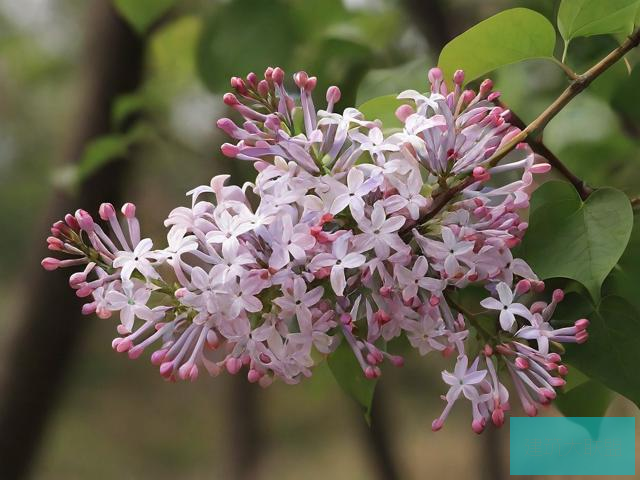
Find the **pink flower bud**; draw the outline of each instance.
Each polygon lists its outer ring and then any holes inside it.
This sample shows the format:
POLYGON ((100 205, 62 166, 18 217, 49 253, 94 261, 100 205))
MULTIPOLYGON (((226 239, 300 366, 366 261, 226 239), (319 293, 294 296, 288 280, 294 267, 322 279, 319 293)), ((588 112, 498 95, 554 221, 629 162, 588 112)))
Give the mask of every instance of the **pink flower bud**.
POLYGON ((531 287, 531 283, 528 279, 523 279, 518 282, 516 286, 515 290, 518 295, 521 295, 526 293, 530 291, 531 287))
POLYGON ((429 70, 428 75, 428 79, 431 84, 435 84, 437 82, 442 80, 443 76, 442 70, 440 68, 434 67, 429 70))
POLYGON ((51 236, 47 238, 48 249, 52 251, 61 251, 64 247, 64 242, 58 238, 53 236, 51 236))
POLYGON ((198 375, 198 366, 193 363, 187 362, 178 369, 179 377, 183 380, 188 380, 193 381, 197 379, 198 375))
POLYGON ((480 95, 482 96, 486 95, 489 91, 491 91, 493 87, 493 83, 491 79, 486 79, 484 80, 483 80, 479 88, 480 95))
POLYGON ((242 360, 238 358, 234 357, 230 357, 225 361, 225 365, 228 372, 230 374, 234 375, 238 373, 242 367, 242 360))
POLYGON ((249 382, 251 383, 255 383, 259 381, 262 375, 256 370, 251 368, 248 372, 247 377, 249 382))
POLYGON ((523 357, 517 357, 514 363, 516 367, 521 370, 525 370, 529 368, 529 362, 523 357))
POLYGON ((143 352, 144 351, 144 347, 138 346, 134 346, 134 347, 130 349, 127 353, 128 353, 128 357, 133 360, 139 358, 143 352))
POLYGON ((389 357, 389 361, 396 367, 403 367, 404 365, 404 359, 402 356, 394 355, 390 355, 389 357))
POLYGON ((153 352, 150 359, 152 364, 157 366, 161 365, 164 361, 165 356, 168 351, 168 349, 162 349, 153 352))
POLYGON ((334 104, 339 102, 341 98, 341 93, 340 89, 336 86, 331 86, 327 89, 326 96, 326 101, 330 104, 334 104))
POLYGON ((170 378, 173 373, 174 367, 174 363, 171 361, 167 361, 169 362, 165 362, 160 365, 160 375, 165 378, 170 378))
POLYGON ((432 422, 432 427, 431 427, 434 432, 438 431, 443 427, 444 421, 440 419, 437 419, 432 422))
POLYGON ((485 425, 485 423, 483 419, 474 419, 472 422, 472 429, 476 434, 480 434, 484 431, 485 425))
POLYGON ((99 208, 99 215, 102 220, 106 221, 116 216, 116 212, 114 206, 110 203, 102 203, 99 208))
POLYGON ((220 341, 218 336, 215 332, 214 330, 209 330, 206 335, 206 343, 207 347, 213 350, 219 347, 220 341))
POLYGON ((225 93, 223 97, 223 101, 226 105, 231 106, 239 105, 240 103, 235 95, 231 93, 225 93))
POLYGON ((64 218, 64 222, 65 221, 67 226, 72 229, 72 230, 77 231, 81 228, 80 227, 76 219, 73 215, 69 214, 66 214, 64 218))
POLYGON ((129 202, 123 205, 121 209, 122 214, 127 218, 130 219, 135 217, 136 208, 134 204, 129 202))
POLYGON ((410 116, 415 113, 414 109, 409 105, 405 104, 400 106, 395 110, 395 114, 396 118, 402 122, 406 122, 409 116, 410 116))
POLYGON ((95 313, 96 311, 97 303, 95 302, 91 302, 89 303, 83 304, 81 311, 83 315, 90 315, 95 313))
POLYGON ((580 331, 586 330, 590 323, 589 320, 585 319, 579 319, 574 324, 577 330, 580 331))
POLYGON ((235 158, 239 153, 240 149, 235 145, 228 143, 224 143, 221 147, 221 152, 226 156, 230 158, 235 158))
POLYGON ((562 301, 564 298, 564 293, 561 289, 557 289, 553 291, 552 297, 553 301, 557 303, 562 301))
POLYGON ((302 89, 306 88, 307 81, 309 80, 308 74, 307 73, 303 71, 298 71, 300 72, 295 73, 293 77, 294 81, 298 88, 302 89))
POLYGON ((78 209, 75 214, 75 217, 81 229, 88 232, 92 232, 94 228, 94 223, 92 218, 90 214, 84 210, 78 209))
POLYGON ((280 67, 277 67, 273 69, 272 78, 275 84, 280 85, 282 85, 284 78, 285 73, 284 72, 280 67))
POLYGON ((267 96, 269 92, 269 85, 267 81, 266 80, 262 80, 258 83, 257 88, 258 94, 262 97, 267 97, 267 96))
POLYGON ((539 163, 531 166, 529 169, 530 172, 536 174, 543 174, 549 172, 551 169, 551 165, 548 163, 539 163))
POLYGON ((462 85, 464 81, 464 71, 462 70, 456 70, 453 76, 453 80, 454 84, 458 85, 462 85))
POLYGON ((317 85, 317 77, 313 76, 314 77, 309 77, 309 78, 306 83, 305 89, 310 92, 314 90, 317 85))
POLYGON ((41 262, 42 267, 46 270, 48 271, 52 271, 57 269, 60 265, 60 260, 50 257, 45 257, 41 262))
POLYGON ((492 420, 495 426, 497 427, 501 427, 504 423, 504 417, 505 419, 504 411, 502 408, 498 407, 492 412, 492 420))

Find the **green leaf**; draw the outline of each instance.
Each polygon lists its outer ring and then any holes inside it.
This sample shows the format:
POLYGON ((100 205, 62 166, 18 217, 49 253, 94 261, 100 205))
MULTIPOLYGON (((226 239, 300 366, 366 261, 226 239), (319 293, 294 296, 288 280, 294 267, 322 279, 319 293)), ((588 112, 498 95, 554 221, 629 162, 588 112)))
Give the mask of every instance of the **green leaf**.
POLYGON ((609 296, 602 299, 597 308, 584 297, 576 293, 569 293, 560 304, 554 317, 558 319, 554 324, 565 325, 572 323, 579 318, 588 318, 590 322, 588 329, 589 338, 583 345, 565 344, 566 352, 563 357, 566 362, 577 367, 590 378, 625 396, 640 406, 640 377, 637 373, 637 366, 640 361, 640 350, 636 347, 640 341, 640 313, 629 303, 621 297, 609 296))
POLYGON ((621 296, 631 303, 640 311, 640 296, 638 293, 638 282, 640 278, 640 222, 637 216, 634 219, 634 225, 628 245, 624 253, 611 273, 607 278, 603 286, 603 291, 606 296, 607 294, 621 296))
POLYGON ((113 0, 115 8, 138 33, 142 34, 146 32, 148 28, 173 6, 177 0, 113 0))
POLYGON ((464 69, 466 81, 471 81, 499 67, 533 58, 549 58, 553 56, 556 36, 554 28, 544 16, 534 11, 522 8, 513 8, 499 13, 481 22, 452 40, 442 50, 438 63, 448 82, 456 69, 464 69))
POLYGON ((383 126, 385 129, 396 128, 402 128, 403 126, 402 122, 395 116, 396 108, 408 102, 405 100, 398 100, 396 94, 392 95, 386 95, 368 100, 359 106, 358 108, 368 120, 374 120, 378 119, 382 121, 383 126))
POLYGON ((254 70, 259 76, 268 66, 280 66, 286 69, 291 57, 292 51, 297 42, 297 27, 295 23, 292 10, 285 2, 277 0, 266 1, 262 0, 236 0, 219 6, 207 20, 198 44, 197 53, 197 65, 201 80, 212 91, 216 93, 228 88, 230 76, 243 76, 254 70))
POLYGON ((142 93, 138 92, 138 93, 127 94, 117 97, 111 110, 111 120, 114 128, 119 128, 133 115, 143 110, 146 106, 147 100, 142 93))
POLYGON ((369 423, 373 398, 377 380, 370 380, 365 377, 362 369, 354 355, 346 340, 343 338, 339 346, 328 358, 328 364, 339 386, 363 408, 365 418, 369 423))
POLYGON ((149 127, 143 124, 138 124, 128 132, 120 134, 109 134, 98 137, 87 144, 78 164, 75 181, 80 182, 86 179, 102 167, 111 161, 126 156, 133 145, 149 135, 149 127))
POLYGON ((418 90, 422 90, 426 89, 426 82, 428 66, 432 63, 424 57, 392 68, 370 70, 365 76, 358 88, 356 104, 360 104, 375 97, 392 94, 397 94, 402 91, 410 89, 418 90))
POLYGON ((624 193, 612 188, 597 189, 584 203, 571 184, 559 181, 550 181, 539 187, 532 196, 529 226, 519 251, 522 256, 542 279, 557 278, 568 278, 578 281, 588 289, 593 299, 598 301, 602 283, 621 257, 628 242, 633 224, 633 216, 630 202, 624 193))
POLYGON ((558 12, 558 28, 566 46, 573 38, 607 34, 629 34, 633 29, 635 15, 639 4, 639 0, 562 0, 558 12))
POLYGON ((637 88, 640 83, 640 65, 636 65, 630 75, 626 76, 622 82, 618 82, 614 91, 611 101, 614 108, 618 111, 623 113, 628 119, 640 124, 640 89, 637 88))
POLYGON ((608 388, 593 380, 589 380, 568 391, 562 389, 558 391, 554 404, 559 411, 566 417, 603 417, 613 398, 613 393, 608 388))

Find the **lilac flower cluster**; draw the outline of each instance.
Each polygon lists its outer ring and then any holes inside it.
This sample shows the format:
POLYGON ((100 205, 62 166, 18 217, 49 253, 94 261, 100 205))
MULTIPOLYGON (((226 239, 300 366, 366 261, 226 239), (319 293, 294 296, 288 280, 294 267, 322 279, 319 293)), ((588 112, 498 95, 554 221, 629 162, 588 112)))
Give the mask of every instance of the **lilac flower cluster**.
POLYGON ((168 380, 194 380, 204 370, 215 376, 225 369, 233 375, 244 369, 249 381, 266 386, 277 378, 292 385, 311 375, 319 354, 329 355, 341 341, 347 343, 368 379, 379 377, 384 359, 399 367, 404 358, 385 352, 386 342, 403 335, 421 355, 435 350, 446 356, 456 353, 454 373, 443 372, 443 380, 450 386, 443 413, 432 425, 439 430, 455 401, 462 395, 471 402, 474 432, 482 431, 488 421, 501 426, 510 396, 497 370, 507 372, 527 413, 533 415, 538 405, 549 404, 567 371, 558 354, 557 342, 585 342, 587 320, 579 320, 572 327, 555 329, 548 323, 563 292, 554 291, 551 303, 536 302, 529 306, 515 300, 531 299, 545 287, 523 260, 512 257, 511 249, 518 244, 528 226, 520 214, 528 205, 534 175, 550 169, 523 143, 498 166, 489 161, 496 150, 510 142, 520 131, 508 123, 509 111, 493 104, 499 95, 487 79, 476 92, 462 89, 463 72, 456 72, 450 92, 439 69, 429 71, 431 92, 405 91, 397 97, 405 102, 395 113, 405 127, 389 131, 354 108, 335 113, 341 90, 332 86, 326 92, 327 109, 316 111, 312 96, 318 80, 301 71, 292 77, 299 92, 299 101, 285 90, 285 73, 279 68, 269 68, 261 80, 254 74, 230 81, 235 93, 226 94, 223 101, 240 115, 242 124, 223 117, 217 124, 236 142, 222 145, 224 155, 252 162, 258 173, 254 182, 239 187, 225 184, 229 176, 215 176, 209 184, 190 190, 191 205, 175 208, 164 223, 169 228, 166 248, 154 249, 151 239, 142 237, 134 205, 124 204, 120 218, 112 204, 101 205, 98 222, 82 209, 53 225, 48 248, 68 255, 66 259, 45 258, 44 268, 84 266, 70 277, 70 284, 78 296, 89 299, 82 312, 107 318, 118 311, 120 322, 112 348, 135 359, 152 346, 151 360, 168 380), (495 328, 488 332, 475 325, 476 319, 454 300, 454 293, 470 285, 485 286, 488 297, 480 303, 486 315, 495 314, 495 328), (467 186, 443 204, 440 200, 464 179, 467 186), (472 362, 470 342, 483 344, 472 362))

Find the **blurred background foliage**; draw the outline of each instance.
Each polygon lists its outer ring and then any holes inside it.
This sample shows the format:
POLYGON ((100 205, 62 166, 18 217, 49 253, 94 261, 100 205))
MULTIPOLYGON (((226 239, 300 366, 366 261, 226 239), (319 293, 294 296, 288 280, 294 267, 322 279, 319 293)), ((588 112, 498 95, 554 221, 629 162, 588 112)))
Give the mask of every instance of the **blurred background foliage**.
MULTIPOLYGON (((109 131, 85 144, 80 155, 69 157, 64 146, 80 127, 87 56, 82 53, 96 5, 108 0, 0 0, 0 221, 4 226, 0 241, 0 344, 8 351, 25 303, 38 301, 39 292, 33 289, 25 272, 44 256, 48 205, 55 196, 75 197, 83 184, 115 158, 124 159, 124 198, 139 205, 145 231, 154 238, 163 238, 162 222, 172 207, 185 202, 184 192, 218 174, 229 171, 238 183, 250 175, 246 165, 236 165, 218 153, 224 138, 215 127, 216 118, 230 115, 221 100, 230 77, 280 64, 289 74, 302 69, 319 77, 319 92, 336 83, 343 91, 342 107, 409 88, 425 89, 427 69, 436 63, 442 45, 478 21, 509 7, 526 6, 554 20, 558 2, 546 0, 427 1, 373 0, 112 0, 117 10, 144 43, 143 75, 136 89, 111 100, 109 131)), ((410 353, 403 370, 388 369, 380 383, 379 426, 372 436, 355 405, 340 391, 323 363, 312 379, 295 388, 277 384, 267 390, 239 387, 226 377, 175 386, 165 383, 144 359, 132 362, 111 352, 112 322, 86 318, 92 326, 81 340, 61 399, 30 467, 34 479, 153 478, 359 479, 380 478, 502 478, 507 460, 506 432, 472 435, 467 410, 460 407, 442 432, 434 435, 428 427, 442 407, 437 395, 444 392, 438 373, 448 362, 433 355, 426 360, 410 353)), ((637 52, 608 72, 552 121, 543 137, 546 144, 571 169, 593 186, 612 185, 632 195, 640 194, 640 67, 637 52)), ((492 75, 504 101, 525 121, 533 120, 567 83, 561 70, 548 62, 534 60, 501 68, 492 75)), ((573 40, 568 63, 580 72, 616 45, 615 37, 573 40)), ((637 408, 620 397, 608 408, 618 415, 637 415, 637 408)), ((622 259, 634 269, 639 265, 632 251, 622 259)), ((637 287, 637 277, 609 279, 637 287)), ((0 375, 20 366, 0 362, 0 375)), ((589 385, 582 385, 581 395, 589 396, 589 385)))

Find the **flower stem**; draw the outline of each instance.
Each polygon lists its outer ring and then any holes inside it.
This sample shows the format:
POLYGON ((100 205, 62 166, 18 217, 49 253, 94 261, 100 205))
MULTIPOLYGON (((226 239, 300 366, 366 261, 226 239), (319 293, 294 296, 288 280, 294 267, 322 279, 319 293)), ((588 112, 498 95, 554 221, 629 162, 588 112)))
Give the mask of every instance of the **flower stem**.
MULTIPOLYGON (((640 28, 638 28, 619 46, 583 74, 577 75, 565 90, 534 120, 508 143, 494 153, 485 164, 489 167, 495 166, 520 143, 526 140, 535 132, 542 131, 551 120, 574 98, 592 83, 598 77, 623 57, 631 50, 640 44, 640 28)), ((417 223, 422 223, 431 219, 443 208, 447 205, 452 198, 474 182, 473 177, 469 175, 458 184, 444 191, 435 198, 431 210, 417 223)), ((560 170, 575 185, 581 196, 590 194, 585 184, 574 175, 558 160, 554 166, 560 170)))

